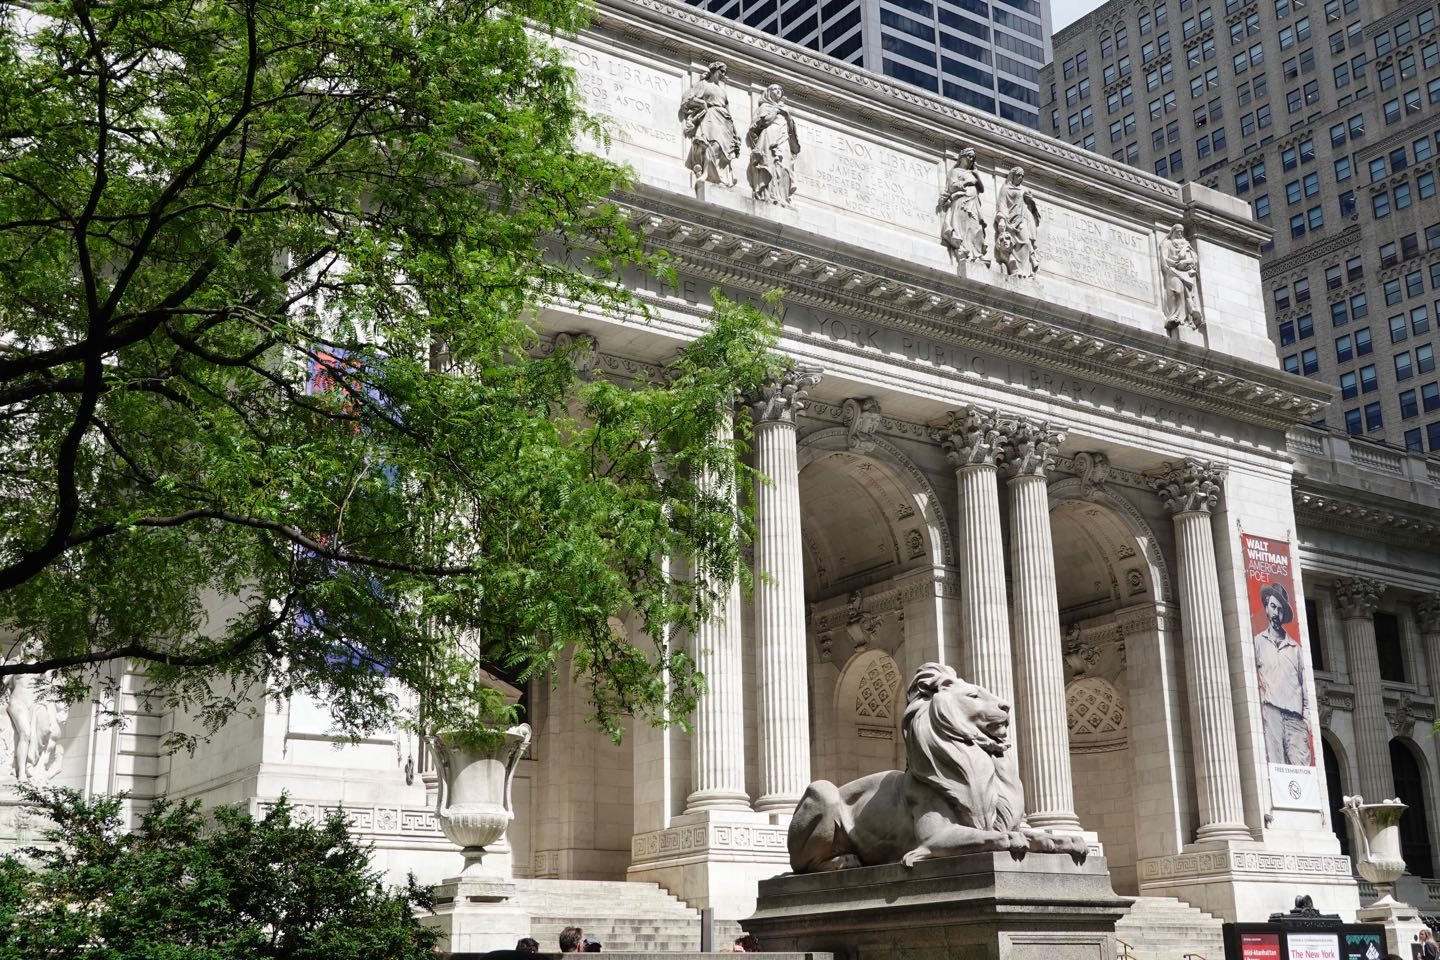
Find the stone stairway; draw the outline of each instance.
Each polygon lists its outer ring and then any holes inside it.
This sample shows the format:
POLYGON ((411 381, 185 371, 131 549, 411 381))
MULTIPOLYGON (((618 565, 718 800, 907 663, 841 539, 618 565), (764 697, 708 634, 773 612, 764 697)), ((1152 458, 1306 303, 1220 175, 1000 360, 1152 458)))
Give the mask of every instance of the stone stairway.
POLYGON ((559 933, 567 926, 580 926, 585 934, 600 939, 604 953, 697 952, 700 945, 700 914, 653 883, 535 879, 516 879, 517 894, 512 903, 531 917, 531 935, 545 952, 557 952, 559 933))
MULTIPOLYGON (((1136 960, 1181 960, 1185 954, 1194 954, 1209 960, 1224 960, 1222 921, 1175 898, 1141 897, 1135 899, 1130 911, 1116 925, 1116 939, 1130 945, 1128 955, 1136 960)), ((1120 957, 1127 956, 1126 947, 1117 944, 1120 957)))

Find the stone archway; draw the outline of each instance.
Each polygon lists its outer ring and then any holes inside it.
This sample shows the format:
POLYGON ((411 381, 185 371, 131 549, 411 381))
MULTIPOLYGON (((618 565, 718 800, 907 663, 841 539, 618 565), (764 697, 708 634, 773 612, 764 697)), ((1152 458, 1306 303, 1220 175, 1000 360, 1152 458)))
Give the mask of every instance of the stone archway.
POLYGON ((1099 833, 1117 892, 1138 892, 1137 862, 1143 857, 1178 851, 1184 832, 1178 779, 1188 775, 1181 742, 1149 743, 1155 730, 1174 731, 1163 736, 1178 737, 1183 696, 1175 668, 1178 652, 1164 626, 1171 596, 1170 578, 1158 542, 1138 510, 1120 494, 1070 479, 1051 485, 1050 494, 1058 597, 1067 668, 1067 716, 1073 781, 1085 787, 1076 791, 1076 812, 1084 828, 1099 833), (1167 783, 1159 783, 1158 770, 1141 775, 1136 758, 1159 748, 1177 758, 1164 772, 1167 783), (1147 743, 1135 746, 1141 731, 1147 743))
POLYGON ((855 654, 845 666, 836 685, 834 711, 839 723, 834 782, 844 782, 874 772, 902 767, 904 763, 899 724, 904 705, 903 698, 904 681, 895 660, 883 651, 871 650, 855 654))
POLYGON ((922 472, 897 448, 880 436, 852 449, 848 430, 830 427, 805 436, 798 448, 806 602, 809 613, 812 775, 837 780, 895 766, 894 739, 884 740, 878 727, 857 723, 851 713, 857 691, 844 686, 860 676, 852 673, 855 663, 875 664, 881 654, 898 677, 910 667, 907 645, 925 651, 924 659, 937 659, 932 650, 944 649, 956 626, 930 582, 951 564, 953 547, 939 498, 922 472))

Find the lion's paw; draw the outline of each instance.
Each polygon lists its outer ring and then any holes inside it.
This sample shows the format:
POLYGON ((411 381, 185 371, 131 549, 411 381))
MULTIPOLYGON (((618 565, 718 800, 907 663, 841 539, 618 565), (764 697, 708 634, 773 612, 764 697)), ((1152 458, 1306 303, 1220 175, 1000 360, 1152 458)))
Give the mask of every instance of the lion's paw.
POLYGON ((929 854, 929 850, 923 847, 918 847, 904 854, 901 861, 906 868, 912 868, 917 861, 928 858, 929 854))
POLYGON ((1030 839, 1023 833, 1018 831, 1007 834, 1006 845, 1013 859, 1022 860, 1031 847, 1030 839))

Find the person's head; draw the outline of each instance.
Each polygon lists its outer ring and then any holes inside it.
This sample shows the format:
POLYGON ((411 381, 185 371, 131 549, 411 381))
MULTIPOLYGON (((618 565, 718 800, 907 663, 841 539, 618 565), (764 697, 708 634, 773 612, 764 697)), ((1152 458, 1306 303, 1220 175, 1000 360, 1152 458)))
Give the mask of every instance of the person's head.
POLYGON ((602 943, 598 938, 591 936, 585 936, 582 943, 583 948, 582 952, 592 953, 598 953, 602 951, 602 943))
POLYGON ((967 169, 972 169, 975 164, 975 151, 971 148, 965 148, 960 151, 958 161, 961 166, 967 169))
POLYGON ((1422 944, 1431 939, 1431 932, 1428 927, 1422 927, 1419 932, 1419 939, 1422 944))
POLYGON ((1008 172, 1008 181, 1013 184, 1019 184, 1024 181, 1025 173, 1025 169, 1021 166, 1015 166, 1008 172))
POLYGON ((766 102, 777 103, 783 99, 783 89, 780 84, 776 83, 769 84, 764 93, 764 98, 766 102))
POLYGON ((516 952, 534 954, 539 954, 539 943, 535 939, 528 937, 523 937, 518 940, 515 947, 516 952))
POLYGON ((720 61, 715 61, 708 64, 706 75, 707 79, 716 80, 723 79, 727 71, 727 67, 725 63, 720 61))
POLYGON ((761 947, 757 936, 752 933, 747 933, 735 940, 735 946, 736 952, 760 952, 761 947))
POLYGON ((562 953, 578 952, 582 941, 583 932, 580 927, 571 926, 563 929, 559 936, 559 948, 562 953))
POLYGON ((1293 612, 1288 599, 1288 593, 1282 584, 1269 584, 1261 588, 1260 595, 1260 600, 1271 626, 1277 628, 1290 622, 1293 618, 1293 612))
POLYGON ((1173 240, 1184 239, 1184 226, 1178 223, 1171 226, 1169 233, 1169 238, 1173 240))

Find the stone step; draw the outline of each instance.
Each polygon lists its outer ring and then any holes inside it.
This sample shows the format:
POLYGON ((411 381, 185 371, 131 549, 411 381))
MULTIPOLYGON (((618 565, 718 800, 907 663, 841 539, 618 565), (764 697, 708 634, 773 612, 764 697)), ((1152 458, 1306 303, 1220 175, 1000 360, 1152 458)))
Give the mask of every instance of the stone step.
MULTIPOLYGON (((1175 898, 1141 897, 1135 900, 1129 911, 1116 925, 1116 939, 1129 945, 1128 956, 1135 960, 1181 960, 1185 954, 1199 955, 1209 960, 1224 960, 1222 921, 1215 917, 1175 898)), ((1116 944, 1120 957, 1127 957, 1125 946, 1116 944)))
POLYGON ((700 947, 700 914, 655 884, 623 881, 590 881, 531 879, 516 881, 517 893, 512 902, 531 917, 531 934, 546 952, 556 950, 561 929, 573 925, 601 941, 605 953, 641 952, 652 953, 670 952, 693 953, 700 947))

